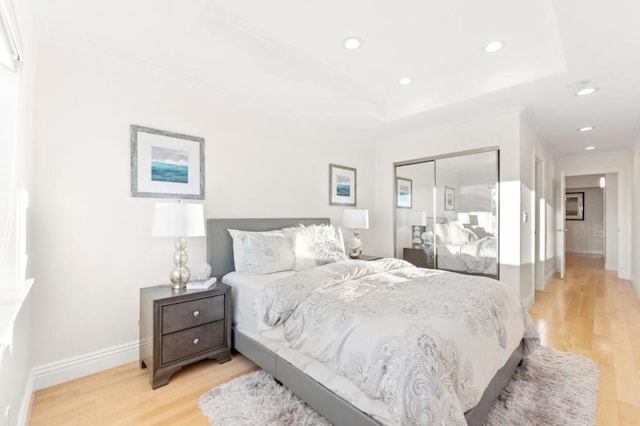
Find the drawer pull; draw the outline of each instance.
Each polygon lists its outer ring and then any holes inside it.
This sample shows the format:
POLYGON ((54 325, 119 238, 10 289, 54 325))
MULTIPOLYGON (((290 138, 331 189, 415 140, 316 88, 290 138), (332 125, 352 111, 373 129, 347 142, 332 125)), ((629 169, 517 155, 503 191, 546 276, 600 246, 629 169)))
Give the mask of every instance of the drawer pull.
POLYGON ((198 310, 196 310, 193 312, 193 316, 195 317, 198 317, 200 313, 198 310))
POLYGON ((197 338, 196 337, 193 341, 193 344, 196 345, 199 343, 199 339, 197 338))

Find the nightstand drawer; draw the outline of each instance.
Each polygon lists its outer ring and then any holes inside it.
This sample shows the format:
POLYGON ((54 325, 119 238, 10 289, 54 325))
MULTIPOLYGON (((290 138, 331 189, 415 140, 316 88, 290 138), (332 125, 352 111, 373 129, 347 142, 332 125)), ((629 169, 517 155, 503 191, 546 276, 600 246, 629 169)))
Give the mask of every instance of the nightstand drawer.
POLYGON ((166 364, 224 344, 225 340, 224 331, 224 321, 219 321, 181 331, 164 336, 162 346, 161 363, 166 364))
POLYGON ((215 321, 224 319, 224 295, 217 296, 204 298, 164 306, 162 310, 162 334, 167 334, 178 331, 215 321))

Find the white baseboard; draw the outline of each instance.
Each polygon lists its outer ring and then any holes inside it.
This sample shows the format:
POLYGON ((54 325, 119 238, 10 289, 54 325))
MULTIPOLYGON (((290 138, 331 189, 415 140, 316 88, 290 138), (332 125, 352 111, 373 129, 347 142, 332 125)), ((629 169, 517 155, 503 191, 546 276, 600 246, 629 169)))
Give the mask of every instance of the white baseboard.
POLYGON ((584 251, 580 250, 576 251, 577 250, 570 250, 572 251, 567 250, 567 253, 569 253, 585 255, 604 256, 604 252, 602 251, 584 251))
POLYGON ((139 343, 136 339, 136 341, 98 351, 93 352, 40 366, 34 368, 34 391, 35 391, 111 368, 127 363, 132 362, 139 359, 139 343))
POLYGON ((617 263, 609 262, 605 262, 604 269, 608 271, 617 271, 618 269, 617 263))
POLYGON ((529 309, 534 303, 534 293, 531 293, 524 301, 523 299, 523 304, 526 309, 529 309))
POLYGON ((548 271, 545 277, 545 287, 554 279, 556 272, 555 268, 548 271))
POLYGON ((19 426, 25 426, 29 424, 30 415, 31 411, 32 399, 34 391, 34 383, 35 379, 34 370, 33 368, 30 370, 22 400, 20 410, 18 415, 17 424, 19 426))

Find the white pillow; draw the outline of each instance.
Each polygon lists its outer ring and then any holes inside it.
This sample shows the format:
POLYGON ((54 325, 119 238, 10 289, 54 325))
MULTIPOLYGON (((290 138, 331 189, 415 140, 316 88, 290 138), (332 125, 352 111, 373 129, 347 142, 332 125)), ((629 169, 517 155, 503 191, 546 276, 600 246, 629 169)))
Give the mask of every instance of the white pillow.
POLYGON ((301 225, 297 227, 283 229, 283 232, 290 237, 295 257, 295 264, 294 269, 298 271, 311 268, 329 263, 339 262, 348 259, 345 253, 343 238, 341 229, 333 227, 332 225, 311 225, 307 226, 301 225))
POLYGON ((448 242, 451 244, 466 244, 469 242, 468 235, 465 231, 463 225, 456 221, 448 223, 448 242))
POLYGON ((234 230, 236 229, 227 229, 233 240, 233 247, 235 270, 239 272, 254 272, 260 274, 265 274, 294 269, 295 259, 290 238, 281 231, 253 232, 234 230))
POLYGON ((437 242, 443 244, 447 244, 451 241, 449 241, 448 228, 447 224, 436 223, 435 226, 435 234, 437 238, 437 242))

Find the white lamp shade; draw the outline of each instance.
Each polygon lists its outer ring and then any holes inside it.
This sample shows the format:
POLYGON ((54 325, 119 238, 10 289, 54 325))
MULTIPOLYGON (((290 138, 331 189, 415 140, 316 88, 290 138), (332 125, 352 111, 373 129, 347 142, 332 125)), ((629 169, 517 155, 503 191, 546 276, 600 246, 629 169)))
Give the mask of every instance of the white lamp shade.
POLYGON ((408 225, 419 226, 426 226, 427 224, 427 216, 426 212, 422 211, 412 211, 407 214, 407 223, 408 225))
POLYGON ((354 229, 369 229, 369 218, 368 209, 343 209, 342 221, 341 225, 343 228, 354 229))
POLYGON ((152 230, 152 236, 159 237, 192 237, 205 236, 204 215, 202 204, 184 203, 157 203, 155 207, 154 218, 152 230))

